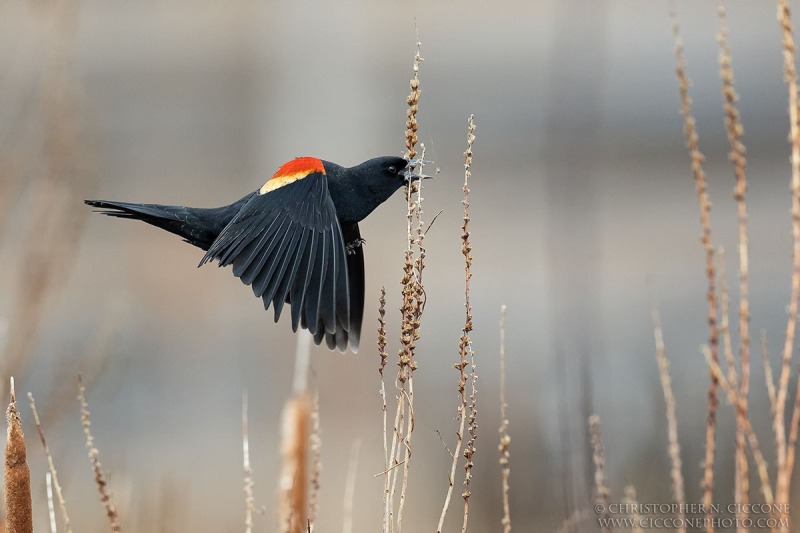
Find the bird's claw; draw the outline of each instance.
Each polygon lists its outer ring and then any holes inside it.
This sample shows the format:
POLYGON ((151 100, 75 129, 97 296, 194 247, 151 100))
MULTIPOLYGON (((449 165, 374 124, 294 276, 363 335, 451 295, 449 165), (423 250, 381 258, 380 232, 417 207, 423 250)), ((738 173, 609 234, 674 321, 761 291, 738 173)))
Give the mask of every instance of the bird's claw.
POLYGON ((367 242, 363 238, 359 238, 346 244, 346 251, 347 255, 353 255, 357 252, 355 250, 367 242))

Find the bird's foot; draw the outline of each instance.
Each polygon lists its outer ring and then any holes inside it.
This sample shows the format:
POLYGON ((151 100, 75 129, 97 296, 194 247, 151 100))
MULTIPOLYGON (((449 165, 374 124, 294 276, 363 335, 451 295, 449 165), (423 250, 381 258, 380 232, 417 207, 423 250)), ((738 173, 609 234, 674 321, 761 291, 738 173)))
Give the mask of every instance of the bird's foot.
POLYGON ((346 246, 346 251, 347 255, 353 255, 356 253, 356 249, 360 247, 367 242, 364 239, 360 238, 350 242, 346 246))

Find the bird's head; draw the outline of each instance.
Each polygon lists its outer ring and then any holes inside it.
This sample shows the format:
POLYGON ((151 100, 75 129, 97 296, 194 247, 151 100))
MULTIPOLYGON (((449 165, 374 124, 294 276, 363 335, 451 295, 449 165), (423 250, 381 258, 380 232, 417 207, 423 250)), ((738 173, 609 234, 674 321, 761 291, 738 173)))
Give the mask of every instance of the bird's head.
POLYGON ((341 219, 357 222, 364 218, 379 205, 387 200, 398 190, 411 181, 420 179, 420 175, 414 172, 420 160, 409 160, 395 156, 382 156, 368 160, 351 168, 343 168, 324 161, 329 180, 329 188, 341 219))

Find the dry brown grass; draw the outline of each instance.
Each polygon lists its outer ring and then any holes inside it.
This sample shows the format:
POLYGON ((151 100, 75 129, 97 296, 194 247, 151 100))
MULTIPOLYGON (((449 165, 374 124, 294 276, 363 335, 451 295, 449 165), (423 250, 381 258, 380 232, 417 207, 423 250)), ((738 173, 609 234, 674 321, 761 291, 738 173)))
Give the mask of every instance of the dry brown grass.
POLYGON ((499 428, 500 439, 498 450, 500 457, 499 461, 501 469, 502 485, 501 485, 503 513, 501 523, 504 533, 510 533, 511 527, 509 496, 510 490, 510 446, 509 421, 507 412, 506 383, 506 354, 505 329, 506 305, 501 305, 501 317, 499 326, 500 340, 499 358, 500 362, 500 388, 501 424, 499 428))
MULTIPOLYGON (((749 416, 744 415, 743 421, 745 433, 748 439, 760 479, 762 492, 765 502, 769 505, 775 504, 775 502, 767 468, 767 464, 760 447, 757 436, 752 427, 749 416)), ((729 402, 735 409, 739 409, 740 402, 738 389, 728 381, 718 363, 713 361, 711 357, 710 351, 707 346, 703 346, 702 351, 709 367, 722 386, 723 390, 727 393, 729 402)))
POLYGON ((311 457, 310 440, 312 423, 313 399, 308 389, 308 377, 310 361, 311 336, 306 330, 301 330, 297 339, 293 393, 284 406, 282 419, 281 442, 281 471, 279 483, 278 513, 279 531, 286 533, 300 533, 312 527, 309 517, 308 502, 308 474, 311 457))
MULTIPOLYGON (((592 451, 592 458, 594 466, 594 484, 596 505, 602 509, 602 515, 606 520, 610 519, 609 506, 611 502, 611 492, 608 486, 605 465, 605 455, 602 440, 600 419, 598 415, 593 415, 588 418, 590 440, 592 451)), ((600 528, 606 532, 612 531, 608 525, 604 525, 600 528)))
MULTIPOLYGON (((670 474, 672 479, 672 494, 673 500, 679 507, 676 517, 683 525, 685 516, 684 507, 686 503, 680 446, 678 437, 677 424, 676 405, 669 368, 669 361, 666 356, 661 319, 657 306, 654 302, 651 309, 656 351, 656 357, 659 369, 659 373, 665 404, 667 422, 668 450, 671 466, 670 474)), ((686 528, 682 525, 678 530, 686 532, 686 528)))
MULTIPOLYGON (((774 427, 777 449, 777 461, 776 502, 789 504, 789 492, 794 456, 794 444, 788 448, 786 442, 785 415, 792 358, 797 324, 798 304, 800 297, 800 116, 798 108, 798 84, 796 66, 796 53, 789 0, 778 0, 778 19, 782 35, 784 75, 788 91, 789 136, 791 144, 791 204, 793 252, 792 261, 791 293, 789 305, 784 347, 776 399, 776 411, 774 419, 774 427)), ((796 443, 798 421, 793 413, 790 442, 793 434, 796 443)))
POLYGON ((468 520, 472 458, 474 451, 474 439, 472 428, 475 422, 474 409, 474 401, 469 401, 468 386, 472 382, 472 400, 474 399, 474 361, 471 374, 467 369, 473 356, 470 334, 473 328, 472 311, 470 292, 471 269, 472 259, 469 226, 470 217, 468 196, 469 192, 468 183, 471 171, 475 127, 472 114, 468 117, 467 148, 465 152, 465 167, 463 191, 463 222, 461 230, 462 254, 465 260, 465 321, 459 344, 459 360, 454 366, 458 373, 457 391, 459 395, 459 403, 457 409, 457 420, 456 443, 451 454, 452 460, 448 481, 448 487, 436 532, 442 531, 454 488, 456 469, 461 455, 465 429, 469 419, 470 437, 463 453, 466 460, 464 465, 465 471, 462 496, 464 500, 464 511, 461 531, 466 530, 468 520))
POLYGON ((33 528, 30 471, 27 461, 27 455, 21 418, 17 409, 13 376, 10 381, 10 402, 7 409, 6 418, 8 426, 5 453, 4 487, 5 493, 6 529, 9 533, 33 533, 33 528))
MULTIPOLYGON (((720 249, 718 264, 711 245, 710 205, 689 94, 689 78, 677 18, 673 10, 673 32, 676 44, 677 71, 684 128, 700 205, 702 240, 706 257, 709 344, 701 348, 710 369, 712 387, 709 390, 706 459, 703 466, 703 504, 713 504, 715 430, 716 431, 716 387, 721 386, 737 416, 734 501, 738 504, 735 516, 740 520, 748 520, 747 508, 742 506, 749 502, 749 477, 746 449, 748 445, 756 468, 764 503, 770 505, 770 518, 779 519, 774 530, 789 531, 788 516, 780 510, 787 509, 795 447, 800 421, 800 391, 797 394, 787 444, 785 427, 786 387, 791 375, 791 348, 794 345, 796 270, 792 272, 792 302, 779 381, 776 389, 769 360, 765 333, 762 333, 762 358, 764 363, 767 393, 770 403, 778 455, 777 480, 774 487, 769 480, 769 468, 751 423, 748 409, 749 379, 750 379, 749 259, 748 258, 745 145, 741 141, 743 129, 736 104, 738 97, 733 82, 732 58, 729 47, 724 4, 718 3, 720 72, 730 159, 733 165, 736 186, 733 195, 737 204, 739 279, 739 345, 738 371, 730 330, 729 312, 731 311, 723 251, 720 249), (719 363, 718 344, 721 335, 728 372, 723 371, 719 363), (717 325, 717 304, 720 308, 719 329, 717 325), (718 271, 719 283, 714 283, 718 271)), ((675 397, 673 396, 668 361, 665 354, 661 321, 655 306, 652 308, 657 357, 667 409, 669 456, 672 463, 673 497, 681 510, 684 502, 680 449, 677 437, 675 397)), ((794 43, 791 35, 791 22, 786 2, 779 2, 779 19, 784 35, 784 55, 790 93, 790 119, 793 156, 792 190, 793 246, 798 246, 796 229, 800 217, 800 204, 796 203, 800 186, 796 182, 798 171, 793 163, 800 162, 794 151, 800 147, 800 127, 797 124, 796 74, 794 70, 794 43)), ((599 419, 590 420, 597 498, 606 510, 611 497, 605 482, 603 448, 599 437, 599 419)), ((714 530, 714 522, 706 521, 705 530, 714 530)), ((635 496, 626 495, 623 501, 635 501, 635 496)), ((738 531, 749 530, 740 523, 738 531)), ((793 266, 798 256, 795 248, 793 266)), ((577 511, 571 522, 581 515, 577 511)))
POLYGON ((343 494, 342 533, 353 533, 355 502, 356 476, 357 475, 361 446, 362 442, 361 439, 355 439, 351 446, 350 456, 348 464, 346 481, 343 494))
MULTIPOLYGON (((719 362, 718 348, 719 336, 717 326, 717 302, 715 280, 714 246, 712 242, 710 215, 711 206, 707 190, 706 178, 703 166, 704 157, 699 147, 699 139, 692 110, 692 100, 688 93, 690 82, 686 69, 686 62, 683 43, 676 13, 673 5, 671 12, 673 23, 673 34, 675 41, 675 54, 677 62, 676 74, 679 82, 679 90, 686 142, 691 161, 691 166, 695 181, 700 213, 702 232, 701 240, 705 254, 705 264, 707 284, 706 297, 708 304, 708 318, 709 336, 708 340, 712 361, 719 362)), ((706 429, 706 437, 703 482, 702 480, 703 503, 710 510, 713 502, 716 419, 718 400, 717 396, 718 382, 712 372, 708 394, 708 415, 706 429)), ((713 527, 709 526, 706 531, 713 532, 713 527)))
POLYGON ((313 395, 312 403, 310 444, 311 466, 309 485, 310 492, 309 497, 309 521, 312 526, 316 523, 319 507, 319 499, 321 486, 322 458, 321 454, 322 446, 320 424, 319 393, 316 389, 313 395))
MULTIPOLYGON (((45 435, 36 406, 34 397, 32 393, 28 393, 29 401, 34 420, 46 458, 48 466, 48 487, 52 484, 59 506, 66 533, 72 533, 71 524, 61 486, 59 482, 58 475, 45 435)), ((48 489, 48 496, 50 496, 50 490, 48 489)))
MULTIPOLYGON (((426 297, 422 281, 425 264, 424 229, 422 203, 422 179, 409 183, 406 189, 407 211, 407 239, 401 283, 401 330, 397 364, 398 372, 395 379, 396 405, 391 444, 388 437, 388 410, 383 371, 387 360, 385 324, 385 291, 382 290, 378 346, 381 359, 380 368, 382 387, 381 391, 384 413, 384 449, 386 469, 380 475, 386 475, 384 486, 383 531, 401 531, 404 508, 406 504, 412 452, 412 436, 415 424, 413 374, 417 367, 416 352, 426 297), (400 484, 399 501, 395 503, 398 482, 400 484)), ((418 123, 416 117, 419 107, 420 86, 419 68, 422 61, 421 44, 418 38, 413 65, 413 74, 410 83, 410 93, 407 99, 406 146, 406 159, 413 159, 417 154, 416 150, 418 123)), ((420 156, 416 161, 416 172, 422 177, 425 160, 425 148, 423 143, 420 156)))
MULTIPOLYGON (((469 487, 472 479, 473 457, 476 452, 477 426, 477 397, 476 384, 477 378, 475 361, 470 334, 473 329, 472 307, 470 300, 470 282, 472 275, 472 249, 470 241, 469 184, 473 155, 472 149, 475 138, 475 125, 471 114, 468 119, 467 149, 464 154, 465 158, 465 167, 463 188, 464 198, 462 202, 464 209, 461 239, 462 243, 462 254, 465 259, 465 323, 459 345, 461 364, 466 364, 468 355, 469 361, 469 403, 467 407, 466 414, 469 437, 465 445, 463 454, 465 459, 465 472, 462 495, 464 502, 462 533, 467 531, 471 491, 469 487)), ((462 366, 461 372, 465 371, 462 366)))
POLYGON ((91 432, 91 426, 90 413, 86 399, 86 390, 81 376, 79 374, 78 379, 78 398, 80 406, 81 423, 83 427, 85 442, 94 475, 95 483, 100 496, 100 500, 106 512, 110 527, 113 532, 118 532, 122 530, 119 520, 118 512, 113 500, 113 496, 108 487, 107 479, 103 471, 101 462, 99 460, 99 451, 94 444, 94 438, 91 432))
MULTIPOLYGON (((413 374, 417 367, 416 356, 416 346, 420 336, 421 319, 425 303, 425 296, 422 280, 425 252, 423 243, 424 233, 422 229, 422 186, 419 181, 415 192, 409 187, 407 214, 407 246, 404 258, 402 284, 401 327, 400 348, 398 352, 398 371, 395 382, 397 393, 397 404, 390 456, 390 489, 388 499, 389 506, 385 509, 390 527, 395 519, 398 532, 402 529, 403 512, 406 499, 412 453, 411 445, 415 419, 414 406, 413 374), (398 478, 400 478, 400 494, 396 514, 394 514, 394 499, 398 478)), ((418 172, 422 174, 425 149, 423 144, 421 160, 417 168, 418 172)))
POLYGON ((255 500, 253 490, 254 483, 252 466, 250 461, 249 442, 248 394, 244 390, 242 398, 242 432, 243 454, 243 465, 244 485, 243 490, 245 497, 245 533, 251 533, 253 526, 253 515, 255 504, 255 500))
MULTIPOLYGON (((638 509, 638 501, 636 491, 633 485, 627 485, 624 490, 622 501, 622 503, 631 506, 632 509, 638 509)), ((632 533, 643 533, 643 530, 641 526, 641 517, 636 511, 629 514, 634 524, 631 529, 632 533)))
POLYGON ((293 396, 285 405, 283 414, 282 435, 282 467, 279 488, 279 519, 280 531, 287 533, 301 533, 307 529, 307 494, 308 442, 312 404, 311 396, 306 392, 302 392, 293 396))
POLYGON ((420 65, 423 60, 421 53, 421 43, 417 37, 416 47, 416 51, 413 64, 413 76, 410 82, 410 92, 407 98, 407 116, 405 136, 406 152, 406 159, 411 160, 415 158, 417 154, 416 150, 418 125, 416 116, 419 109, 419 100, 421 92, 419 74, 420 65))
MULTIPOLYGON (((720 22, 720 28, 718 32, 720 74, 724 104, 726 130, 730 147, 729 158, 733 165, 736 184, 734 195, 737 204, 739 275, 739 325, 741 380, 738 386, 742 404, 741 408, 746 415, 748 407, 750 372, 749 293, 749 262, 746 195, 747 188, 745 147, 742 141, 744 130, 736 103, 739 97, 735 89, 732 62, 732 56, 728 40, 728 31, 724 1, 718 0, 718 14, 720 22)), ((749 503, 749 474, 744 423, 741 413, 737 411, 735 478, 734 501, 739 505, 737 517, 742 523, 748 516, 746 504, 749 503)))

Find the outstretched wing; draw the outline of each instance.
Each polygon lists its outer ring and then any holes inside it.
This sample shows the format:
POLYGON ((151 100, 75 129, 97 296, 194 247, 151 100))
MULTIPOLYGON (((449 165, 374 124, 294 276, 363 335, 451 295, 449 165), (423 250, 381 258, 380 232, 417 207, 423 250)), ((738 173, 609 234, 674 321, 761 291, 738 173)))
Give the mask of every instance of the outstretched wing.
POLYGON ((266 310, 272 304, 276 323, 286 302, 291 306, 292 329, 296 331, 298 325, 308 329, 318 345, 325 336, 330 347, 337 346, 342 352, 346 349, 352 324, 347 252, 342 232, 327 185, 327 178, 321 164, 315 167, 302 166, 303 160, 294 160, 283 167, 243 206, 241 210, 221 232, 199 265, 217 259, 220 266, 232 265, 234 275, 251 288, 256 296, 262 298, 266 310))

